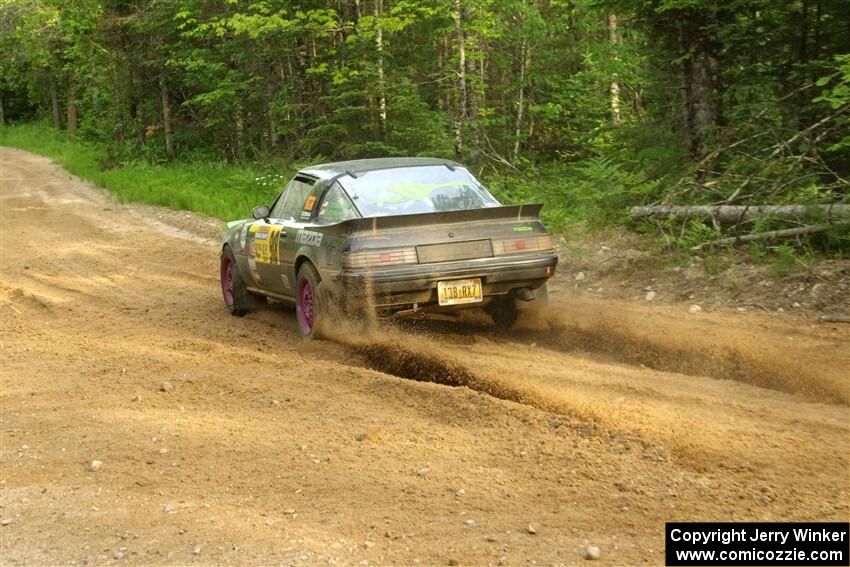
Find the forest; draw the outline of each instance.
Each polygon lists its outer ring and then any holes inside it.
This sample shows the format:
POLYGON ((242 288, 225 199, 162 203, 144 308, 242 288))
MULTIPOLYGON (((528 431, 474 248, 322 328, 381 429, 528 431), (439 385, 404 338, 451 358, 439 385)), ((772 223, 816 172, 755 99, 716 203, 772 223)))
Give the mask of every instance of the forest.
MULTIPOLYGON (((5 124, 45 123, 65 136, 97 146, 101 171, 137 164, 192 166, 227 163, 252 168, 267 180, 292 171, 293 164, 377 156, 428 155, 452 158, 469 165, 504 202, 544 201, 547 221, 557 229, 579 220, 597 226, 629 222, 629 208, 638 205, 798 205, 817 218, 820 205, 847 205, 850 185, 850 1, 835 0, 0 0, 0 121, 5 124)), ((690 247, 731 235, 800 229, 799 219, 748 218, 732 225, 693 215, 648 217, 644 229, 662 234, 670 244, 690 247)), ((835 223, 820 242, 827 250, 850 251, 845 224, 835 223)))

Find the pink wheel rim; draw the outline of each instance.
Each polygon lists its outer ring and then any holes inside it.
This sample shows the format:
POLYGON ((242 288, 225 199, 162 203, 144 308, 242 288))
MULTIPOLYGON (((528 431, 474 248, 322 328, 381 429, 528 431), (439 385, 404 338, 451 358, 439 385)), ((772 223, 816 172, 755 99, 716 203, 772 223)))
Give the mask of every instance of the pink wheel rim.
POLYGON ((309 281, 305 278, 299 282, 298 294, 297 315, 299 325, 303 334, 310 335, 313 329, 314 321, 314 297, 312 287, 309 281))
POLYGON ((234 299, 233 294, 233 264, 232 260, 229 256, 225 256, 222 260, 221 267, 221 283, 224 300, 229 307, 233 306, 234 299))

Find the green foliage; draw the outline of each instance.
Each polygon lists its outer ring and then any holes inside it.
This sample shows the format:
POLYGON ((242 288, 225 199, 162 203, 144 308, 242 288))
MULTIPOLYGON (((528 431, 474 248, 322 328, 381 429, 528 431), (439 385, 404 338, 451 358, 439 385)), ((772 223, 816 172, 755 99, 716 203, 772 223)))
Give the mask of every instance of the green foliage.
POLYGON ((823 88, 822 94, 814 99, 814 103, 826 103, 832 111, 844 113, 836 117, 835 123, 837 128, 845 134, 833 143, 824 150, 836 154, 850 154, 850 117, 846 111, 850 105, 850 54, 835 55, 836 70, 833 74, 822 76, 817 80, 816 85, 823 88))
POLYGON ((624 166, 604 157, 587 159, 576 166, 571 191, 575 195, 576 203, 585 209, 588 218, 599 224, 621 223, 625 220, 629 208, 642 202, 647 196, 655 194, 658 188, 658 182, 647 179, 642 172, 629 171, 624 166))
POLYGON ((607 158, 592 158, 570 166, 552 166, 531 171, 522 176, 515 173, 509 175, 485 176, 484 180, 497 198, 507 203, 539 202, 544 204, 543 217, 549 227, 559 230, 577 221, 586 221, 592 228, 625 221, 629 207, 640 203, 647 196, 658 190, 658 183, 646 179, 642 174, 629 171, 622 166, 607 158))
POLYGON ((662 228, 668 236, 668 243, 673 247, 685 252, 689 251, 693 247, 697 245, 715 240, 722 237, 715 228, 704 221, 699 219, 682 222, 674 218, 669 218, 662 222, 662 228))
MULTIPOLYGON (((249 202, 261 192, 242 171, 279 173, 291 163, 392 155, 452 156, 472 166, 504 202, 542 201, 545 220, 555 229, 580 220, 592 226, 625 222, 628 207, 641 203, 700 204, 727 202, 744 204, 848 202, 850 191, 850 3, 834 1, 591 0, 587 2, 512 0, 310 0, 184 1, 170 0, 100 3, 89 0, 0 0, 0 97, 9 122, 48 116, 57 128, 71 130, 77 114, 77 135, 95 145, 69 146, 70 139, 27 140, 26 128, 8 130, 3 136, 63 157, 91 179, 103 179, 123 197, 186 206, 221 215, 244 205, 227 191, 244 191, 249 202), (121 172, 151 176, 145 187, 121 178, 121 172), (158 176, 167 170, 177 185, 172 196, 158 176), (233 183, 226 190, 212 171, 233 183), (205 192, 202 181, 220 189, 205 192)), ((662 228, 673 246, 688 247, 720 236, 714 226, 691 222, 662 228)), ((835 231, 806 240, 823 250, 844 251, 847 234, 835 231)), ((747 225, 725 231, 723 236, 754 229, 747 225)))
POLYGON ((796 247, 786 244, 781 244, 770 248, 773 253, 770 263, 774 274, 779 277, 808 268, 802 257, 798 253, 796 247))

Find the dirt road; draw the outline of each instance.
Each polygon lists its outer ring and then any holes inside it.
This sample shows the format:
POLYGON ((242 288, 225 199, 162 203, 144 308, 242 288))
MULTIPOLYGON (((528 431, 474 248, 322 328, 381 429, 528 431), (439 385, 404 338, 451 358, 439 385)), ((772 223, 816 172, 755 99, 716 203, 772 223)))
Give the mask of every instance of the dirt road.
POLYGON ((0 311, 2 318, 2 405, 0 463, 1 564, 319 564, 485 565, 582 563, 585 545, 598 546, 607 565, 662 564, 665 520, 846 520, 850 514, 850 439, 848 405, 850 337, 844 327, 747 314, 688 313, 685 308, 593 301, 561 289, 544 319, 504 336, 473 316, 459 322, 410 322, 373 331, 339 329, 334 340, 301 342, 291 311, 278 307, 237 319, 227 313, 219 296, 217 242, 165 222, 175 215, 119 204, 38 156, 3 148, 0 311))

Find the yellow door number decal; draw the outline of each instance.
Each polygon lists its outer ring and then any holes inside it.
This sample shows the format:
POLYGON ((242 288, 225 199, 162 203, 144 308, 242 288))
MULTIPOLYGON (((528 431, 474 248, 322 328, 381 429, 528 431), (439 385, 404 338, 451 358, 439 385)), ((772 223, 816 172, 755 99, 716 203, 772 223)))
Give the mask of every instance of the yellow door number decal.
POLYGON ((254 258, 257 262, 275 264, 280 264, 280 234, 282 226, 278 225, 262 224, 258 223, 251 226, 250 231, 253 243, 254 258))

